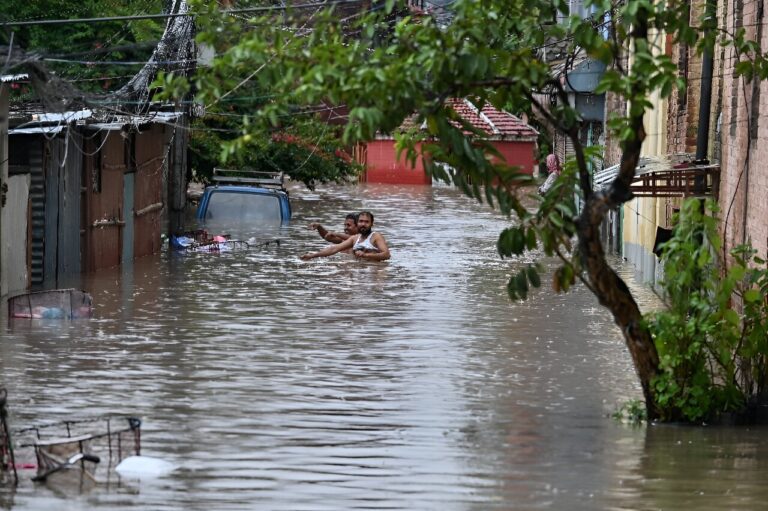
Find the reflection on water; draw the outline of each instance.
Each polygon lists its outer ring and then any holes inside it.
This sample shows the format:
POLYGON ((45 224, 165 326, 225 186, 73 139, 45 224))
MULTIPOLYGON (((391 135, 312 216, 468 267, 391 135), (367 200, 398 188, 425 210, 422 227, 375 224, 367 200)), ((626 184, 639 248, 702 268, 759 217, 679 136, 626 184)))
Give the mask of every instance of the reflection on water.
MULTIPOLYGON (((143 453, 179 464, 180 471, 157 480, 125 480, 88 491, 25 482, 16 490, 0 486, 0 509, 267 509, 271 510, 406 509, 680 509, 754 509, 767 497, 764 431, 667 427, 629 428, 607 417, 624 400, 641 397, 631 363, 612 319, 583 288, 561 297, 544 288, 525 303, 509 303, 504 280, 515 268, 495 254, 495 239, 507 220, 449 188, 367 186, 293 192, 294 219, 290 226, 259 231, 240 225, 235 237, 282 241, 248 251, 217 254, 165 254, 136 261, 132 267, 88 275, 81 285, 94 295, 95 319, 71 323, 3 320, 0 353, 3 382, 9 388, 14 425, 107 413, 140 415, 144 418, 143 453), (313 220, 340 230, 345 213, 362 209, 371 209, 394 254, 388 263, 361 263, 346 255, 303 262, 297 255, 325 244, 306 224, 313 220)), ((637 285, 642 307, 657 307, 654 295, 637 285)))

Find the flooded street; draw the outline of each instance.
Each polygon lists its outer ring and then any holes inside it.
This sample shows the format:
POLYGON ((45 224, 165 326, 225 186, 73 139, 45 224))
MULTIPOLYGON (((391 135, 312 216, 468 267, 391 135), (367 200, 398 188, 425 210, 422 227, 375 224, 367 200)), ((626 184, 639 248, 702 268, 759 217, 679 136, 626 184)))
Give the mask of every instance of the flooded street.
MULTIPOLYGON (((546 284, 525 303, 510 303, 504 286, 515 266, 496 255, 496 236, 508 223, 501 215, 447 187, 324 187, 315 192, 296 190, 292 196, 294 215, 291 225, 275 231, 239 233, 281 243, 223 254, 162 254, 137 261, 131 268, 102 271, 75 284, 92 293, 96 308, 92 321, 8 320, 3 311, 0 368, 8 392, 12 426, 106 414, 142 416, 142 454, 167 460, 180 467, 169 476, 139 481, 129 479, 86 490, 31 483, 28 470, 18 488, 0 486, 0 510, 340 510, 344 509, 451 510, 524 509, 758 509, 768 498, 768 430, 661 426, 634 428, 609 418, 619 405, 642 396, 629 356, 609 315, 583 286, 566 295, 555 295, 546 284), (326 245, 307 225, 311 220, 340 231, 345 213, 369 209, 394 254, 388 263, 361 263, 346 255, 303 262, 297 256, 326 245)), ((642 308, 657 307, 656 296, 634 283, 642 308)))

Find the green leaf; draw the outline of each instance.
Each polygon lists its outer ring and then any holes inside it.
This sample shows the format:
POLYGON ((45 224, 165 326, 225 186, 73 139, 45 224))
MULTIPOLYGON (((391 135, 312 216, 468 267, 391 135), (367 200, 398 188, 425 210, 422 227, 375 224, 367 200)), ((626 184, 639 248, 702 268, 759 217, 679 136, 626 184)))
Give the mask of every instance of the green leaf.
POLYGON ((567 204, 562 202, 558 202, 558 203, 554 205, 557 210, 561 211, 566 218, 572 218, 576 215, 575 214, 572 208, 567 204))
POLYGON ((526 244, 526 248, 530 251, 535 249, 537 245, 537 238, 535 230, 532 228, 527 229, 526 244))
POLYGON ((761 294, 758 290, 754 289, 748 289, 744 294, 744 301, 748 303, 753 303, 761 300, 761 294))
POLYGON ((732 309, 726 309, 723 313, 724 319, 729 323, 734 326, 738 326, 740 321, 739 315, 732 309))
POLYGON ((541 286, 541 282, 540 277, 536 268, 532 266, 528 266, 526 270, 527 275, 529 281, 534 288, 538 288, 541 286))
POLYGON ((518 255, 522 254, 525 249, 525 238, 521 228, 515 228, 513 231, 512 246, 512 250, 513 254, 518 255))
POLYGON ((574 281, 574 274, 573 267, 569 264, 561 267, 560 280, 560 284, 563 291, 566 291, 570 288, 574 281))
POLYGON ((521 299, 526 300, 528 291, 529 290, 527 277, 525 271, 521 271, 515 278, 515 285, 517 293, 521 299))
POLYGON ((564 227, 564 223, 563 219, 559 214, 555 212, 551 212, 548 217, 549 221, 557 227, 562 229, 564 227))
POLYGON ((517 300, 519 299, 517 291, 517 287, 516 280, 513 276, 508 280, 507 287, 507 292, 509 297, 513 300, 517 300))
POLYGON ((497 250, 502 258, 511 256, 513 254, 512 245, 513 247, 514 228, 507 228, 502 231, 499 236, 497 243, 497 250))
POLYGON ((274 109, 268 109, 267 113, 269 120, 272 125, 272 126, 276 126, 280 123, 279 122, 277 114, 274 109))
POLYGON ((741 265, 735 265, 730 268, 729 277, 737 281, 739 281, 743 279, 746 273, 746 268, 741 265))
POLYGON ((734 74, 738 76, 743 76, 746 81, 750 82, 753 76, 754 68, 750 61, 740 61, 734 68, 734 74))

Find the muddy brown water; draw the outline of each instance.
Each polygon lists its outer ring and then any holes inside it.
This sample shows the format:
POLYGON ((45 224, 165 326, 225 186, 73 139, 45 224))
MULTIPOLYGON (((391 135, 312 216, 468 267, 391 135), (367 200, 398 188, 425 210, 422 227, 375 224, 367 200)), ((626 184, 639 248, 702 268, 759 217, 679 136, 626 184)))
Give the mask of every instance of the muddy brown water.
MULTIPOLYGON (((92 293, 97 308, 91 321, 2 320, 0 367, 10 398, 12 426, 105 414, 129 414, 143 417, 143 454, 168 460, 180 468, 161 478, 118 478, 106 486, 30 483, 28 470, 19 486, 0 485, 0 508, 19 510, 338 510, 342 509, 453 510, 520 509, 761 509, 768 499, 768 437, 764 428, 632 427, 609 418, 620 404, 642 396, 620 333, 607 313, 583 287, 561 296, 544 287, 523 304, 508 301, 504 281, 518 263, 500 260, 495 251, 496 237, 508 220, 448 187, 326 186, 315 192, 293 190, 294 219, 288 227, 269 229, 231 227, 237 236, 281 243, 223 254, 162 254, 137 261, 129 268, 102 271, 74 283, 92 293), (297 255, 325 244, 307 225, 312 220, 339 229, 346 212, 369 208, 376 216, 375 228, 386 235, 394 255, 389 263, 360 263, 345 255, 302 263, 297 255)), ((631 280, 632 270, 622 267, 644 309, 659 306, 654 294, 631 280)))

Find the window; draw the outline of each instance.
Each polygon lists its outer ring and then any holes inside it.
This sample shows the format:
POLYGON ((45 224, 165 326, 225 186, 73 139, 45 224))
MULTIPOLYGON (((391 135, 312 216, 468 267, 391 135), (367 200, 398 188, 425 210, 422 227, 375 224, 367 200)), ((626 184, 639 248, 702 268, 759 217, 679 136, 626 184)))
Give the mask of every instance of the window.
POLYGON ((234 219, 259 222, 281 222, 280 199, 274 195, 228 191, 214 191, 211 195, 205 215, 205 219, 234 219))

